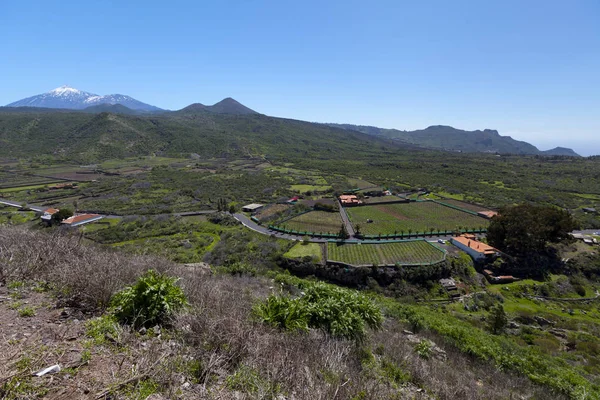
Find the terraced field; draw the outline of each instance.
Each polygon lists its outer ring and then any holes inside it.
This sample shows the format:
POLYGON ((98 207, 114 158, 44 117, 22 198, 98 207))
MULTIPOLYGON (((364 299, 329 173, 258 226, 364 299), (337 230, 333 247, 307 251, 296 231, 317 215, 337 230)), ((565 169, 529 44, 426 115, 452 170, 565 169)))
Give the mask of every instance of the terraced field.
POLYGON ((488 227, 489 220, 439 204, 432 202, 412 202, 404 204, 386 204, 348 208, 347 212, 355 228, 359 223, 361 233, 369 235, 403 233, 430 232, 431 230, 452 231, 460 227, 464 229, 476 229, 488 227), (367 220, 373 220, 369 224, 367 220))
POLYGON ((335 233, 339 232, 342 224, 341 216, 338 212, 312 211, 286 221, 278 226, 297 231, 305 232, 324 233, 335 233))
POLYGON ((375 264, 379 265, 402 264, 427 264, 443 261, 445 253, 434 245, 424 240, 403 242, 374 244, 346 244, 328 243, 328 260, 342 262, 354 265, 371 265, 375 264))

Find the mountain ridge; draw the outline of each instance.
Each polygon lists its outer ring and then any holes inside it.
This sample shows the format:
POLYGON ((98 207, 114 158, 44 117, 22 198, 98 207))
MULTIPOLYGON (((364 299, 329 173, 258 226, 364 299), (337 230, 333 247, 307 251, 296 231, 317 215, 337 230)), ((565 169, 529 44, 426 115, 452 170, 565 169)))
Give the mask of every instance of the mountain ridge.
POLYGON ((65 85, 47 92, 22 99, 8 104, 7 107, 28 107, 45 108, 62 109, 81 110, 93 106, 104 104, 119 104, 136 111, 152 112, 163 111, 161 108, 148 104, 144 103, 129 96, 120 94, 100 95, 83 91, 65 85))
POLYGON ((327 125, 360 132, 379 137, 386 138, 431 149, 440 150, 466 152, 501 153, 531 155, 555 155, 580 156, 570 148, 559 147, 545 151, 540 150, 535 146, 527 142, 516 140, 509 136, 501 136, 497 130, 488 129, 471 131, 459 129, 444 125, 433 125, 424 129, 409 131, 381 128, 373 126, 361 125, 328 123, 327 125))
MULTIPOLYGON (((11 103, 5 107, 0 107, 0 112, 28 112, 20 108, 30 109, 34 112, 80 111, 86 113, 101 113, 106 112, 116 114, 139 115, 144 114, 190 116, 205 114, 214 114, 248 116, 261 114, 229 97, 211 105, 205 105, 201 103, 194 103, 175 111, 164 110, 137 100, 127 95, 115 94, 102 96, 80 90, 67 86, 62 86, 48 92, 11 103)), ((358 132, 383 139, 391 140, 400 144, 427 149, 449 151, 558 156, 580 156, 570 148, 560 147, 543 151, 528 142, 516 140, 509 136, 501 136, 498 131, 490 129, 467 131, 444 125, 433 125, 424 129, 412 131, 380 128, 376 126, 328 123, 323 125, 345 130, 358 132)))

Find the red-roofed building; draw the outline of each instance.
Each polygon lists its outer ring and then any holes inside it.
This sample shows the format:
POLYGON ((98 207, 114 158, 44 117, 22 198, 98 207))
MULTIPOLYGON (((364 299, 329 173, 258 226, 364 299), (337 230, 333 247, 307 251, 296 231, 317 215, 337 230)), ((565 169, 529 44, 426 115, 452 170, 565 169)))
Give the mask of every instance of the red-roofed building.
POLYGON ((339 198, 340 201, 343 206, 356 206, 362 204, 362 200, 361 202, 356 195, 340 195, 339 198))
POLYGON ((78 214, 66 219, 62 221, 62 225, 63 224, 73 227, 93 222, 97 221, 105 217, 97 214, 78 214))
POLYGON ((450 240, 453 244, 470 255, 473 259, 477 261, 482 260, 486 258, 495 256, 499 252, 495 248, 477 240, 471 235, 461 235, 463 236, 454 237, 450 240))
POLYGON ((53 215, 59 211, 59 209, 51 208, 47 208, 49 209, 44 210, 43 214, 41 217, 42 220, 48 223, 51 221, 53 215))

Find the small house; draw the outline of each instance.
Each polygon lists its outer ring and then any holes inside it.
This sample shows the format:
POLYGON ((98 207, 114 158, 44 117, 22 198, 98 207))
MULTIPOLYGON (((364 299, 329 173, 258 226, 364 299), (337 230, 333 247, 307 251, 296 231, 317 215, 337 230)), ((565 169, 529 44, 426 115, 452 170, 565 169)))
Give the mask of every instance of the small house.
POLYGON ((52 219, 52 215, 53 215, 59 211, 59 209, 51 208, 47 208, 49 209, 44 210, 42 216, 41 215, 41 220, 47 223, 50 223, 52 219))
POLYGON ((242 207, 242 211, 244 212, 248 212, 253 213, 258 211, 264 207, 264 205, 255 203, 251 203, 253 204, 249 204, 242 207))

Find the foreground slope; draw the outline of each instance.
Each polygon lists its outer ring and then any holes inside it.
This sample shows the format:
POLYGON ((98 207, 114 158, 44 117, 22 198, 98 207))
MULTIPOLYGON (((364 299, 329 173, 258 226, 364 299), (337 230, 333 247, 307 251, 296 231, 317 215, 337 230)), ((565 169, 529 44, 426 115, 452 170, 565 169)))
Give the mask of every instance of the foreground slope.
MULTIPOLYGON (((248 275, 213 274, 198 266, 177 266, 156 258, 127 256, 80 244, 77 236, 59 236, 0 226, 0 242, 6 252, 0 252, 0 274, 7 285, 0 288, 0 335, 7 340, 0 341, 0 397, 11 399, 44 397, 77 399, 96 398, 152 398, 160 393, 167 398, 197 399, 281 398, 308 399, 463 399, 566 398, 546 387, 535 385, 523 376, 510 373, 461 352, 432 332, 406 333, 408 326, 389 316, 380 331, 372 331, 360 342, 337 338, 317 330, 293 333, 260 324, 253 316, 252 307, 272 293, 272 279, 248 275), (187 310, 174 316, 170 325, 140 330, 115 323, 106 307, 108 299, 150 268, 181 277, 180 283, 190 304, 187 310), (32 374, 56 363, 62 368, 60 372, 39 377, 32 374), (431 353, 418 353, 416 344, 429 343, 431 353), (53 254, 49 260, 41 255, 53 254)), ((296 284, 308 284, 279 273, 275 278, 282 284, 282 295, 300 292, 296 284)), ((352 296, 354 291, 339 288, 352 296)))

